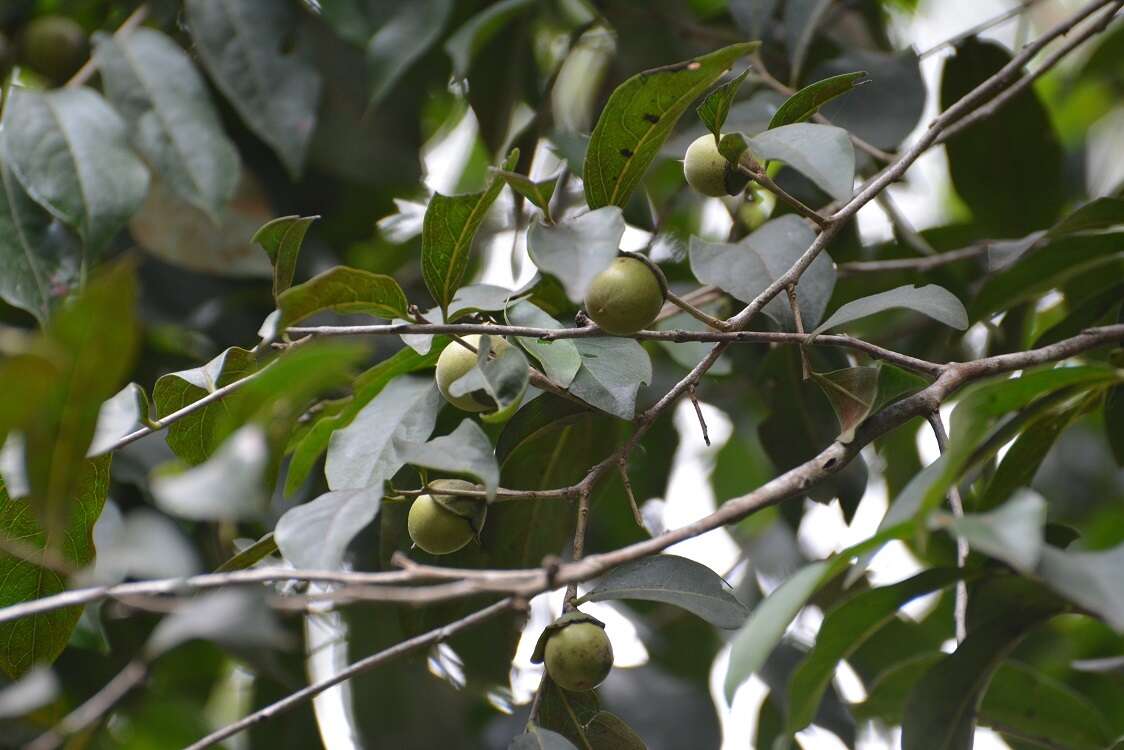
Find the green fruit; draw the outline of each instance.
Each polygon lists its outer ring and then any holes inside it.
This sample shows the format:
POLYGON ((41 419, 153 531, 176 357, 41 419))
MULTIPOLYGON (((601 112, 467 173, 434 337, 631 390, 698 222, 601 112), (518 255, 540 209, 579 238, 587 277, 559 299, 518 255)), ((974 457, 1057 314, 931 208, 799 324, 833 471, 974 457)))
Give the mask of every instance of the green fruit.
POLYGON ((607 332, 620 335, 628 335, 643 329, 654 321, 664 303, 664 293, 658 278, 645 262, 634 258, 619 257, 605 270, 593 278, 585 298, 585 309, 590 318, 607 332))
MULTIPOLYGON (((480 390, 454 397, 450 392, 451 385, 471 370, 477 363, 477 353, 453 341, 442 351, 436 366, 436 381, 440 392, 446 401, 460 409, 471 412, 486 412, 495 410, 496 404, 486 392, 480 390)), ((512 346, 500 336, 490 336, 492 351, 498 355, 512 346)), ((463 337, 464 341, 479 350, 481 336, 476 334, 463 337)))
POLYGON ((693 188, 704 195, 718 197, 738 194, 744 189, 749 180, 748 176, 742 173, 719 152, 714 136, 709 133, 692 142, 686 152, 683 162, 685 179, 693 188))
POLYGON ((564 689, 575 692, 588 691, 598 686, 608 675, 612 668, 614 659, 611 643, 602 626, 592 622, 573 622, 550 634, 545 647, 545 662, 547 671, 553 681, 564 689))
POLYGON ((24 30, 22 38, 22 58, 27 66, 56 84, 62 84, 77 72, 89 57, 89 44, 85 31, 76 21, 60 16, 42 16, 31 21, 24 30))
POLYGON ((738 211, 738 218, 751 231, 756 229, 768 220, 774 210, 776 202, 776 196, 769 190, 754 184, 746 194, 747 200, 740 205, 738 211))
MULTIPOLYGON (((483 505, 485 501, 473 498, 442 495, 435 499, 432 495, 425 494, 418 497, 410 507, 407 524, 410 537, 417 546, 426 552, 435 555, 449 554, 463 548, 477 533, 468 517, 459 515, 441 503, 460 500, 465 502, 466 509, 477 502, 483 505)), ((467 489, 475 488, 471 483, 456 480, 444 481, 445 486, 454 489, 462 484, 467 489)))

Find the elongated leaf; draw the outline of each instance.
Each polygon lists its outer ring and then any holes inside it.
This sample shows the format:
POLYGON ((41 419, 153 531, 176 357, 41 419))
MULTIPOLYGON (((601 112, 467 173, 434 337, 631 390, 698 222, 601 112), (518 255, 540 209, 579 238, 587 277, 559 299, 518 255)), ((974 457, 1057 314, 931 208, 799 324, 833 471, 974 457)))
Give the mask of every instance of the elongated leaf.
MULTIPOLYGON (((478 193, 450 196, 434 194, 426 209, 422 230, 422 273, 427 289, 443 309, 448 307, 460 285, 467 270, 473 239, 488 210, 503 188, 504 180, 493 175, 485 190, 478 193)), ((504 164, 504 170, 511 170, 518 159, 518 150, 512 150, 504 164)))
POLYGON ((337 411, 324 414, 305 432, 295 437, 285 485, 285 493, 289 495, 306 480, 316 462, 328 448, 331 436, 337 430, 347 426, 366 405, 381 392, 387 384, 400 375, 433 366, 436 362, 438 351, 421 356, 409 348, 405 348, 363 373, 355 381, 352 397, 337 411))
POLYGON ((171 39, 155 29, 141 28, 130 34, 117 36, 99 35, 95 56, 109 99, 131 127, 133 143, 173 192, 216 217, 233 195, 239 179, 239 156, 234 144, 226 136, 203 79, 186 53, 171 39))
POLYGON ((274 278, 273 291, 275 299, 291 287, 300 250, 305 236, 310 226, 318 217, 285 216, 269 221, 255 232, 251 241, 260 245, 268 255, 274 268, 274 278))
POLYGON ((368 41, 366 47, 366 59, 368 79, 371 85, 371 90, 368 107, 374 107, 382 101, 404 74, 440 37, 454 4, 452 0, 414 0, 401 5, 391 18, 382 23, 368 41))
POLYGON ((903 605, 916 598, 949 585, 960 577, 960 571, 948 568, 933 568, 894 585, 877 588, 855 595, 826 614, 813 647, 792 677, 788 687, 788 712, 786 731, 791 734, 800 730, 813 721, 822 696, 829 685, 838 663, 856 650, 886 623, 892 619, 903 605))
POLYGON ((957 297, 940 286, 930 284, 919 288, 911 285, 906 285, 846 303, 815 329, 814 334, 884 311, 897 308, 911 309, 952 327, 963 330, 968 326, 967 313, 957 297))
POLYGON ((251 520, 259 518, 263 514, 269 495, 264 483, 266 470, 270 459, 267 438, 262 428, 256 425, 248 425, 230 435, 207 460, 196 466, 177 472, 171 468, 157 471, 150 481, 151 492, 160 508, 172 515, 193 520, 251 520))
POLYGON ((791 80, 794 84, 799 81, 804 61, 821 20, 825 12, 831 4, 831 0, 787 0, 784 10, 784 25, 786 46, 791 70, 791 80))
POLYGON ((749 140, 751 150, 759 160, 783 162, 806 176, 835 200, 847 200, 853 193, 855 166, 854 150, 849 135, 838 127, 808 123, 796 123, 768 130, 755 136, 749 140))
POLYGON ((535 206, 541 210, 546 218, 550 219, 549 205, 558 181, 558 177, 553 177, 543 180, 535 181, 524 175, 514 172, 502 170, 494 170, 495 174, 503 178, 511 188, 529 200, 535 206))
MULTIPOLYGON (((569 386, 581 366, 581 356, 572 340, 564 339, 546 342, 536 338, 520 337, 517 342, 541 363, 547 376, 563 387, 569 386)), ((530 301, 522 301, 506 309, 505 314, 508 322, 512 325, 556 329, 564 328, 561 324, 530 301)))
POLYGON ((911 48, 892 53, 869 50, 861 50, 852 48, 818 66, 813 73, 816 79, 844 75, 856 70, 867 71, 870 83, 859 86, 846 95, 824 103, 821 111, 833 124, 874 145, 884 149, 895 149, 914 130, 924 111, 927 93, 916 51, 911 48))
POLYGON ((805 121, 811 118, 823 104, 847 93, 868 81, 865 70, 830 77, 808 85, 790 96, 775 113, 769 124, 770 129, 805 121))
POLYGON ((404 462, 444 472, 470 476, 479 480, 485 485, 490 499, 494 497, 499 481, 499 467, 490 441, 480 426, 471 419, 464 419, 452 433, 433 439, 426 443, 408 443, 402 439, 397 440, 397 448, 404 462))
POLYGON ((839 442, 847 443, 854 439, 855 430, 872 411, 878 394, 879 376, 879 367, 864 366, 847 368, 825 373, 812 373, 812 378, 821 388, 831 404, 839 421, 840 429, 839 442))
POLYGON ((709 93, 701 105, 696 110, 699 117, 716 138, 722 138, 722 130, 734 99, 741 85, 749 73, 748 67, 743 73, 709 93))
POLYGON ((1119 633, 1124 632, 1124 577, 1119 574, 1124 561, 1124 543, 1110 550, 1093 552, 1069 552, 1047 545, 1042 548, 1037 574, 1047 585, 1063 596, 1100 616, 1119 633))
POLYGON ((973 742, 977 707, 989 680, 1002 660, 1026 633, 1058 610, 1045 603, 1029 603, 1024 607, 1011 607, 1000 616, 971 632, 955 651, 938 662, 924 674, 910 694, 905 707, 902 740, 903 750, 970 750, 973 742))
MULTIPOLYGON (((54 661, 66 646, 82 612, 81 607, 67 607, 7 622, 0 623, 0 668, 13 679, 27 672, 34 664, 54 661)), ((103 456, 93 460, 82 460, 77 469, 79 476, 75 484, 76 493, 70 498, 75 510, 65 531, 69 543, 56 546, 66 564, 80 569, 94 561, 93 527, 101 513, 108 489, 110 456, 103 456)), ((0 551, 0 608, 60 593, 68 588, 66 578, 44 565, 49 560, 24 560, 0 551)), ((38 552, 44 551, 48 545, 43 526, 38 523, 25 501, 11 499, 0 481, 0 534, 7 539, 19 540, 22 546, 38 552)))
POLYGON ((729 46, 708 55, 669 66, 645 71, 627 80, 614 91, 602 111, 590 139, 583 172, 586 199, 591 210, 610 205, 624 206, 648 167, 690 103, 718 79, 735 61, 756 49, 758 43, 743 43, 729 46))
POLYGON ((527 244, 530 257, 541 271, 557 278, 562 284, 569 300, 581 304, 593 278, 606 269, 617 256, 620 242, 626 227, 621 209, 615 206, 606 206, 549 226, 538 222, 532 224, 527 235, 527 244))
POLYGON ((1044 544, 1043 531, 1046 520, 1047 508, 1045 500, 1034 491, 1024 488, 1004 505, 989 513, 971 514, 958 518, 945 514, 938 515, 933 520, 935 527, 947 527, 954 533, 966 540, 973 549, 1008 563, 1017 570, 1025 574, 1032 574, 1038 564, 1044 544))
POLYGON ((728 583, 707 567, 689 559, 673 555, 663 554, 637 560, 618 567, 593 582, 589 590, 579 601, 600 601, 616 599, 637 599, 669 603, 684 609, 721 628, 739 628, 744 622, 749 610, 737 599, 728 583))
POLYGON ((358 413, 347 427, 333 432, 329 444, 325 474, 330 488, 334 490, 373 487, 380 487, 405 463, 399 444, 423 442, 431 435, 443 401, 430 377, 400 376, 389 383, 358 413))
POLYGON ((467 74, 475 54, 511 20, 534 4, 534 0, 502 0, 487 7, 468 20, 449 37, 445 44, 445 49, 452 61, 454 78, 463 79, 467 74))
POLYGON ((351 541, 371 523, 380 508, 383 491, 382 485, 362 489, 340 490, 329 492, 307 503, 293 507, 280 518, 275 529, 276 547, 288 562, 296 568, 334 570, 342 566, 346 550, 351 541))
POLYGON ((642 738, 625 722, 616 715, 606 711, 599 711, 593 717, 585 728, 585 733, 591 747, 597 750, 646 750, 646 745, 642 738))
POLYGON ((149 417, 149 404, 147 395, 139 385, 131 383, 102 405, 99 411, 95 432, 87 455, 93 457, 110 449, 119 439, 143 426, 149 417))
POLYGON ((4 161, 0 158, 0 269, 0 299, 35 316, 41 324, 45 323, 53 308, 77 286, 83 250, 79 241, 65 226, 29 197, 4 161))
POLYGON ((278 325, 283 329, 317 313, 327 310, 348 313, 363 313, 389 319, 407 316, 408 302, 402 289, 392 277, 344 266, 337 266, 322 273, 303 283, 285 290, 277 298, 281 318, 278 325))
POLYGON ((264 594, 261 590, 229 589, 205 594, 189 601, 163 620, 154 630, 145 646, 147 657, 153 658, 191 640, 201 639, 237 648, 260 646, 282 648, 290 645, 290 639, 266 603, 264 594))
MULTIPOLYGON (((527 358, 519 348, 509 346, 500 353, 493 355, 493 337, 481 337, 475 366, 451 384, 449 389, 452 396, 457 397, 480 391, 485 395, 484 402, 491 401, 495 406, 495 411, 481 417, 488 421, 503 422, 511 415, 521 402, 529 383, 530 370, 527 358)), ((461 346, 456 341, 449 346, 461 346)))
POLYGON ((228 572, 247 569, 278 551, 274 532, 268 532, 257 541, 242 549, 215 569, 215 573, 228 572))
POLYGON ((275 152, 294 180, 302 174, 308 144, 316 124, 316 111, 321 89, 320 74, 293 52, 283 52, 285 40, 289 38, 297 20, 295 6, 270 0, 186 0, 185 5, 187 23, 198 54, 212 79, 249 128, 275 152))
MULTIPOLYGON (((744 302, 749 302, 791 268, 793 264, 808 248, 816 236, 808 224, 794 215, 787 215, 767 222, 738 244, 712 243, 696 237, 691 238, 689 255, 692 272, 700 282, 715 285, 744 302)), ((830 258, 821 253, 806 270, 796 285, 797 298, 805 326, 812 326, 819 320, 825 310, 835 284, 836 273, 830 258)), ((766 304, 762 311, 787 330, 795 330, 795 319, 786 296, 781 294, 766 304)))
POLYGON ((651 383, 652 377, 651 361, 646 351, 634 339, 615 338, 579 339, 574 341, 582 358, 582 366, 570 386, 570 392, 588 403, 622 419, 631 419, 635 412, 637 393, 641 385, 651 383))
POLYGON ((74 228, 85 243, 87 255, 96 256, 141 205, 148 188, 148 172, 128 146, 126 125, 104 99, 89 88, 67 88, 41 93, 13 86, 5 102, 1 146, 6 164, 30 196, 61 221, 74 228))

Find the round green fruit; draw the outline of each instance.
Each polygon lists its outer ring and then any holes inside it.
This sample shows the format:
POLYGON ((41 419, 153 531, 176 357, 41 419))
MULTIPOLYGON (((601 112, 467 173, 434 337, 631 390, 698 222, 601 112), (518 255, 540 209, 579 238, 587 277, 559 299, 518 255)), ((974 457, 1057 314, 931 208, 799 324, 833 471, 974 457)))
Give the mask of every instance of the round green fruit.
POLYGON ((546 669, 552 680, 565 690, 576 692, 591 690, 602 683, 612 669, 614 658, 611 643, 603 627, 592 622, 575 622, 564 626, 550 635, 545 647, 545 659, 546 669))
POLYGON ((739 171, 719 152, 714 136, 708 132, 691 143, 687 150, 683 161, 685 178, 689 185, 701 194, 712 197, 720 197, 739 194, 745 187, 749 178, 739 171))
MULTIPOLYGON (((465 375, 476 365, 477 353, 453 341, 441 352, 436 367, 436 381, 440 392, 446 401, 460 409, 471 412, 486 412, 495 410, 496 404, 490 396, 482 390, 474 391, 458 396, 451 395, 450 389, 453 383, 465 375)), ((512 346, 506 340, 498 336, 490 336, 492 350, 497 356, 512 346)), ((463 337, 464 341, 478 350, 480 346, 481 336, 476 334, 463 337)))
POLYGON ((593 278, 585 298, 585 309, 590 318, 600 327, 607 332, 620 335, 629 335, 645 328, 655 320, 664 302, 664 294, 659 280, 651 268, 643 261, 627 257, 618 257, 607 269, 593 278))
POLYGON ((769 219, 775 207, 777 197, 770 191, 755 184, 746 193, 747 200, 740 205, 738 211, 738 218, 750 231, 755 230, 769 219))
POLYGON ((71 19, 60 16, 42 16, 31 21, 23 31, 21 48, 23 61, 27 66, 56 84, 62 84, 77 72, 89 57, 89 45, 87 36, 81 25, 71 19))
MULTIPOLYGON (((477 533, 469 519, 454 512, 430 495, 426 494, 418 497, 411 506, 407 521, 408 532, 415 545, 430 554, 437 555, 449 554, 463 548, 477 533)), ((462 484, 467 488, 474 488, 469 482, 450 481, 445 484, 451 487, 462 484)), ((449 500, 447 496, 441 496, 441 500, 449 500)), ((472 502, 472 498, 461 498, 472 502)))

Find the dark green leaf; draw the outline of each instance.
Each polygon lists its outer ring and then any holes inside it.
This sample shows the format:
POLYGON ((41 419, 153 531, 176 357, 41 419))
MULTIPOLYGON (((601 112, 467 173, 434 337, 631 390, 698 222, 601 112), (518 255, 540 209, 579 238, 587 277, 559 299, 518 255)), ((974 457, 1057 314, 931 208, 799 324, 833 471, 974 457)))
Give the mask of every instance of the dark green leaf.
POLYGON ((558 176, 539 181, 535 181, 524 175, 515 172, 495 169, 494 173, 504 179, 511 188, 522 195, 543 212, 544 216, 549 222, 551 219, 549 205, 558 181, 558 176))
POLYGON ((150 488, 157 505, 171 515, 194 520, 255 520, 263 516, 270 496, 265 486, 265 475, 270 459, 269 444, 264 430, 258 425, 248 425, 229 435, 203 463, 185 469, 184 465, 160 467, 150 480, 150 488))
POLYGON ((1037 576, 1058 593, 1101 617, 1119 633, 1124 631, 1124 576, 1120 575, 1121 565, 1124 565, 1124 544, 1109 550, 1092 552, 1070 552, 1047 545, 1042 548, 1037 576))
MULTIPOLYGON (((956 191, 987 231, 997 236, 1019 236, 1051 224, 1064 205, 1062 151, 1050 117, 1033 87, 1029 87, 991 116, 969 128, 946 143, 951 178, 956 191), (1025 154, 1035 154, 1033 161, 1023 158, 1025 154)), ((971 37, 958 45, 954 56, 947 58, 943 71, 940 96, 942 109, 946 109, 1010 61, 1011 54, 999 44, 971 37)))
POLYGON ((972 631, 953 653, 940 660, 924 674, 909 695, 904 712, 902 742, 903 750, 970 750, 973 743, 977 707, 990 678, 1003 659, 1028 631, 1058 610, 1046 603, 1029 603, 1024 607, 1007 608, 1001 615, 972 631))
POLYGON ((632 339, 612 337, 606 338, 575 339, 575 344, 582 358, 582 366, 568 389, 572 394, 592 405, 622 419, 630 419, 634 416, 637 394, 641 384, 650 384, 652 380, 651 358, 641 345, 632 339))
POLYGON ((307 503, 293 507, 279 519, 275 530, 276 546, 287 561, 298 569, 333 570, 341 568, 346 549, 353 539, 369 525, 379 511, 383 490, 381 483, 364 489, 338 490, 324 494, 307 503))
MULTIPOLYGON (((562 387, 568 387, 581 367, 581 356, 572 340, 564 339, 545 341, 536 338, 518 337, 517 342, 541 363, 547 376, 562 387)), ((523 300, 513 305, 504 312, 510 325, 557 329, 564 328, 561 324, 530 301, 523 300)))
MULTIPOLYGON (((422 226, 422 272, 427 288, 442 308, 448 307, 460 285, 468 266, 473 239, 488 210, 503 188, 504 180, 493 176, 485 190, 479 193, 449 196, 435 193, 427 206, 422 226)), ((504 164, 504 169, 510 171, 518 158, 518 150, 512 150, 504 164)))
POLYGON ((931 284, 921 287, 906 285, 846 303, 815 329, 813 334, 891 309, 902 308, 914 310, 952 327, 963 330, 968 327, 967 313, 957 297, 940 286, 931 284))
POLYGON ((63 225, 29 197, 4 161, 0 158, 0 266, 5 270, 0 275, 0 299, 33 314, 42 325, 59 302, 77 286, 83 251, 79 240, 63 225))
POLYGON ((804 61, 821 20, 825 12, 831 4, 831 0, 787 0, 784 10, 784 23, 785 39, 791 71, 790 78, 793 83, 799 81, 804 61))
POLYGON ((626 227, 621 209, 615 206, 607 206, 570 218, 553 225, 546 225, 539 222, 532 224, 527 233, 528 252, 537 267, 545 273, 554 276, 562 283, 568 298, 573 302, 581 304, 592 279, 606 269, 617 256, 620 242, 626 227))
POLYGON ((109 450, 120 439, 145 425, 149 418, 149 404, 147 395, 139 385, 131 383, 102 405, 99 411, 95 432, 88 453, 90 457, 109 450))
POLYGON ((273 532, 268 532, 257 541, 242 549, 215 569, 215 573, 229 572, 247 569, 279 550, 273 532))
MULTIPOLYGON (((29 512, 25 501, 11 499, 0 481, 0 533, 7 540, 19 540, 22 546, 44 555, 42 559, 25 560, 13 556, 6 551, 0 553, 0 608, 60 593, 69 588, 67 579, 47 566, 47 537, 42 527, 29 512)), ((53 662, 66 646, 82 612, 81 606, 53 610, 0 624, 0 668, 13 679, 23 674, 36 663, 53 662)), ((69 498, 75 509, 65 530, 68 543, 56 547, 67 565, 80 569, 92 563, 95 556, 93 528, 104 506, 109 484, 110 456, 104 456, 93 460, 82 460, 76 468, 78 476, 74 484, 75 494, 69 498)))
POLYGON ((797 123, 768 130, 749 139, 750 148, 758 160, 783 162, 807 177, 834 199, 845 201, 851 197, 854 185, 855 163, 854 148, 847 132, 837 127, 808 123, 797 123))
MULTIPOLYGON (((449 393, 455 397, 476 393, 484 403, 491 402, 496 410, 481 417, 486 421, 493 422, 506 421, 521 403, 530 380, 530 368, 526 357, 518 347, 508 347, 498 354, 492 355, 492 336, 483 336, 480 340, 475 366, 449 386, 449 393)), ((449 346, 460 346, 459 342, 453 342, 449 346)))
POLYGON ((129 35, 102 35, 98 38, 95 58, 102 76, 107 96, 131 127, 133 143, 166 185, 179 196, 202 209, 215 219, 233 195, 238 182, 240 168, 238 152, 224 132, 204 81, 189 57, 172 39, 154 29, 140 28, 129 35))
POLYGON ((1116 386, 1108 391, 1104 408, 1104 417, 1105 429, 1109 445, 1118 465, 1124 466, 1124 386, 1116 386))
POLYGON ((401 5, 390 19, 375 19, 382 22, 366 44, 366 61, 371 90, 368 107, 375 107, 382 101, 409 68, 440 38, 454 4, 452 0, 412 0, 401 5))
POLYGON ((490 498, 494 497, 499 481, 499 467, 490 441, 480 426, 472 419, 464 419, 452 433, 435 438, 425 443, 406 443, 400 439, 396 443, 403 462, 444 472, 469 476, 478 480, 484 484, 490 498))
POLYGON ((244 589, 230 589, 205 594, 190 600, 161 621, 153 631, 144 648, 148 658, 155 658, 188 641, 199 639, 237 648, 256 646, 287 647, 291 641, 266 602, 264 592, 244 589))
POLYGON ((922 78, 919 57, 913 48, 890 54, 876 51, 851 49, 843 54, 828 61, 816 69, 815 77, 819 78, 843 74, 859 69, 868 71, 870 84, 859 87, 847 96, 838 98, 824 104, 821 111, 834 124, 880 148, 895 149, 913 131, 922 116, 926 101, 926 86, 922 78))
POLYGON ((393 319, 408 316, 408 302, 404 293, 398 284, 392 277, 344 266, 336 266, 299 285, 284 290, 277 298, 278 308, 282 313, 278 326, 283 329, 317 313, 327 310, 344 313, 362 313, 388 319, 393 319))
POLYGON ((840 431, 838 440, 843 443, 850 443, 854 438, 855 430, 873 409, 878 393, 880 371, 878 367, 862 366, 822 373, 811 372, 811 377, 820 386, 831 405, 839 422, 840 431))
POLYGON ((967 541, 973 549, 1007 563, 1023 574, 1032 574, 1039 561, 1044 543, 1043 535, 1047 509, 1045 500, 1032 490, 1023 489, 1009 501, 990 513, 970 514, 957 518, 948 514, 937 514, 932 521, 933 527, 950 529, 952 533, 967 541))
POLYGON ((12 86, 4 106, 2 149, 5 162, 30 197, 63 222, 74 228, 83 239, 90 260, 106 246, 116 233, 141 206, 148 188, 148 171, 128 146, 126 125, 102 97, 89 88, 68 88, 43 92, 12 86))
POLYGON ((475 55, 481 49, 511 20, 535 4, 535 0, 501 0, 476 14, 450 35, 445 44, 445 49, 452 61, 454 78, 462 79, 467 75, 475 55))
POLYGON ((646 750, 646 745, 636 732, 621 719, 615 715, 606 711, 598 711, 585 728, 585 733, 591 747, 595 750, 646 750))
POLYGON ((591 210, 610 205, 624 206, 649 165, 689 104, 725 72, 735 61, 756 49, 758 43, 744 43, 729 46, 705 56, 673 65, 645 71, 627 80, 615 90, 604 107, 593 131, 587 151, 583 175, 586 198, 591 210))
POLYGON ((730 13, 740 28, 751 38, 760 38, 765 35, 765 27, 770 20, 778 4, 778 0, 731 0, 728 4, 730 13))
POLYGON ((866 591, 853 596, 827 613, 821 626, 813 648, 793 675, 788 688, 788 707, 787 732, 793 734, 812 722, 824 692, 829 685, 839 661, 844 660, 897 614, 899 609, 908 602, 918 597, 940 589, 957 580, 961 574, 958 570, 946 568, 933 568, 899 583, 866 591))
POLYGON ((864 70, 835 76, 818 81, 801 89, 789 97, 775 113, 769 124, 770 129, 808 120, 816 113, 823 104, 844 94, 869 81, 864 70))
POLYGON ((722 130, 734 99, 741 85, 750 72, 748 68, 737 77, 717 88, 708 95, 696 110, 699 117, 715 137, 717 139, 722 137, 722 130))
POLYGON ((679 556, 664 554, 641 559, 619 566, 591 583, 591 587, 578 601, 600 601, 616 599, 636 599, 665 602, 682 608, 721 628, 738 628, 744 623, 748 610, 734 595, 728 583, 706 566, 679 556))
POLYGON ((1081 206, 1073 211, 1055 224, 1048 232, 1050 236, 1055 237, 1073 233, 1106 229, 1124 224, 1124 199, 1116 197, 1101 197, 1081 206))
POLYGON ((537 726, 533 724, 529 724, 524 734, 514 738, 508 746, 508 750, 577 750, 576 746, 563 736, 555 732, 537 726))
POLYGON ((290 38, 297 19, 295 6, 270 0, 243 0, 237 3, 185 0, 186 19, 196 50, 212 79, 249 128, 276 153, 294 180, 301 175, 309 142, 316 124, 321 87, 321 75, 294 52, 284 52, 285 39, 290 38))
POLYGON ((276 299, 291 286, 295 272, 298 258, 304 238, 311 224, 319 218, 318 216, 303 217, 297 216, 288 216, 274 219, 259 228, 250 241, 259 244, 266 252, 274 268, 274 277, 273 292, 276 299))

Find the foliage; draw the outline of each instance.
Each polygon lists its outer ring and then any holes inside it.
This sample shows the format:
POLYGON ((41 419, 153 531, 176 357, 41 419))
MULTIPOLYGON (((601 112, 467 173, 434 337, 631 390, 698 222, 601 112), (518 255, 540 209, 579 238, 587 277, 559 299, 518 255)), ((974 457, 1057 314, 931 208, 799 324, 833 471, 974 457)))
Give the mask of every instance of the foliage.
MULTIPOLYGON (((699 748, 748 722, 758 748, 792 748, 812 725, 851 746, 864 734, 912 748, 970 749, 979 726, 997 731, 1011 747, 1104 748, 1124 736, 1119 654, 1124 647, 1124 254, 1124 175, 1100 153, 1119 153, 1122 27, 1118 2, 1046 0, 1022 25, 1031 45, 1010 51, 988 28, 923 53, 901 44, 890 18, 930 19, 933 9, 911 0, 655 0, 319 0, 17 0, 0 4, 0 678, 4 746, 206 747, 238 734, 239 748, 308 747, 331 735, 378 747, 699 748), (623 618, 644 646, 646 664, 614 667, 598 690, 571 692, 540 673, 544 645, 561 626, 602 620, 620 660, 623 618), (651 268, 652 330, 611 336, 582 310, 592 283, 623 254, 651 268), (714 161, 732 195, 709 199, 686 186, 680 161, 689 143, 714 137, 714 161), (413 545, 407 519, 419 496, 464 527, 454 544, 413 545), (756 678, 768 694, 752 718, 739 705, 724 728, 710 692, 719 658, 722 702, 756 678), (948 184, 909 167, 941 145, 948 184), (878 553, 892 543, 917 564, 888 574, 878 553), (893 231, 870 230, 864 206, 883 206, 893 231), (863 699, 835 687, 841 668, 863 684, 863 699), (32 34, 54 25, 59 60, 32 34), (439 358, 463 365, 437 388, 439 358), (927 91, 922 62, 941 68, 939 85, 927 91), (927 99, 940 105, 933 122, 920 121, 927 99)), ((610 653, 598 628, 598 681, 610 653)))

